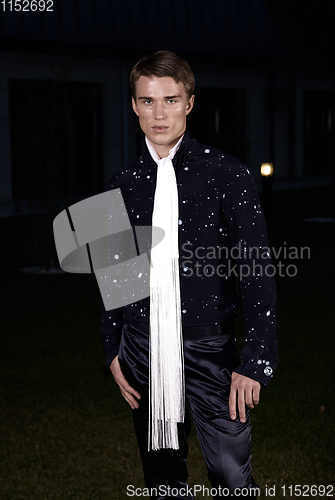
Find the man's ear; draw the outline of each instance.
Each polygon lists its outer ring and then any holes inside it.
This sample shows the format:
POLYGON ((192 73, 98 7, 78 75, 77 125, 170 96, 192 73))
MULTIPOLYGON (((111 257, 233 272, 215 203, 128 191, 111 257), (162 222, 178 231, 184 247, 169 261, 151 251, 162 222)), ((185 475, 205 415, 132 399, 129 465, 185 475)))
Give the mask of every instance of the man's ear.
POLYGON ((194 101, 195 95, 193 94, 189 100, 186 107, 186 115, 188 115, 192 110, 194 105, 194 101))
POLYGON ((132 108, 136 115, 139 116, 137 109, 137 107, 133 96, 132 98, 132 108))

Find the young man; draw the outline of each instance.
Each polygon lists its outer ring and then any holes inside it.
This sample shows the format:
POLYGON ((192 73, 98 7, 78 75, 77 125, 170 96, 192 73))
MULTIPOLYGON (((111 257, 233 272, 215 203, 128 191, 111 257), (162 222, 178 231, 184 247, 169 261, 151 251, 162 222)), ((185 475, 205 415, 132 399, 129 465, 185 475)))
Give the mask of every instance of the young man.
MULTIPOLYGON (((276 287, 274 278, 266 274, 266 265, 272 262, 268 249, 267 232, 254 180, 247 167, 237 159, 217 149, 201 144, 186 131, 187 118, 194 105, 194 76, 187 62, 170 51, 159 51, 138 61, 130 73, 132 106, 144 135, 141 154, 135 164, 115 175, 106 188, 111 189, 120 187, 133 226, 161 226, 164 230, 163 244, 158 243, 152 253, 150 284, 150 296, 122 308, 102 312, 101 328, 107 364, 124 398, 131 408, 147 487, 151 488, 163 485, 180 488, 180 495, 173 498, 185 498, 184 488, 187 484, 187 440, 192 416, 207 467, 209 480, 214 488, 228 488, 231 496, 235 488, 250 488, 250 496, 255 496, 255 486, 251 466, 251 427, 249 410, 259 403, 261 387, 265 387, 272 379, 278 363, 276 325, 276 287), (240 305, 244 324, 243 346, 238 355, 234 333, 234 321, 240 305), (179 415, 176 447, 170 418, 165 417, 166 428, 162 423, 164 412, 168 413, 170 404, 177 406, 170 411, 172 415, 179 415), (149 437, 155 417, 163 425, 157 427, 156 446, 149 437), (172 266, 176 255, 176 233, 179 256, 179 271, 172 266), (155 300, 154 284, 163 300, 155 300), (178 405, 184 396, 186 406, 178 405), (172 440, 164 440, 165 432, 172 440), (157 406, 165 410, 160 414, 157 406), (158 391, 155 383, 159 379, 158 391)), ((159 490, 152 498, 166 498, 167 494, 159 490)))

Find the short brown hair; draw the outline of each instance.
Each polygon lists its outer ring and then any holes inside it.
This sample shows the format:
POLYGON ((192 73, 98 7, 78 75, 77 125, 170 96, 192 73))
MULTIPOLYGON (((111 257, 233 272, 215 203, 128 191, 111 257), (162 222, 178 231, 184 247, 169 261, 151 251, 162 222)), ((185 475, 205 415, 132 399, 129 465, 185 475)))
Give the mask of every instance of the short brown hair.
POLYGON ((132 98, 133 96, 136 101, 136 83, 140 76, 152 76, 163 77, 168 76, 173 78, 178 83, 181 81, 184 85, 186 93, 190 99, 195 89, 195 77, 188 62, 177 55, 174 52, 166 50, 161 50, 149 55, 142 57, 133 67, 130 72, 129 81, 132 98))

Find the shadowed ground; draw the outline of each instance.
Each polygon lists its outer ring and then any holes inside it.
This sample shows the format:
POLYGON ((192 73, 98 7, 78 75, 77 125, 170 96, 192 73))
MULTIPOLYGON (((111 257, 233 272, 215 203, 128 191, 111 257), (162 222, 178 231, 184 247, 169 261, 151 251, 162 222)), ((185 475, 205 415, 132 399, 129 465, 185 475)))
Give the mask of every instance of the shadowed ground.
MULTIPOLYGON (((129 407, 120 395, 112 377, 106 374, 103 367, 103 350, 99 334, 99 302, 98 289, 93 277, 71 275, 49 276, 34 276, 15 274, 4 277, 3 286, 7 295, 1 313, 1 449, 0 499, 125 499, 125 484, 143 486, 141 466, 133 432, 129 407)), ((281 361, 276 380, 262 393, 260 406, 252 411, 253 431, 253 466, 256 480, 263 487, 277 485, 276 498, 281 497, 280 486, 321 484, 326 485, 334 481, 334 410, 335 373, 334 368, 334 272, 332 264, 334 249, 314 245, 310 261, 298 262, 298 277, 283 278, 278 281, 280 326, 279 335, 281 361)), ((209 485, 193 427, 191 438, 189 464, 190 482, 209 485)))

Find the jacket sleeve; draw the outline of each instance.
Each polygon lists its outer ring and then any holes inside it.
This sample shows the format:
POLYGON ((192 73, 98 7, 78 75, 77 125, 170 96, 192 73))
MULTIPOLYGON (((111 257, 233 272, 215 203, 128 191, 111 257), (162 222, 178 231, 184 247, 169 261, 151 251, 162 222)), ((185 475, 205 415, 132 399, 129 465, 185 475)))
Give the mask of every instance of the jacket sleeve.
POLYGON ((106 311, 102 303, 102 310, 100 314, 100 331, 102 338, 105 356, 106 367, 109 368, 113 360, 117 355, 119 350, 123 326, 123 307, 114 310, 106 311))
MULTIPOLYGON (((112 362, 118 353, 120 345, 121 338, 124 320, 124 307, 106 311, 104 305, 101 299, 100 320, 100 332, 102 339, 105 356, 106 367, 109 369, 112 362)), ((119 174, 116 174, 104 184, 104 191, 121 187, 119 174)))
POLYGON ((236 248, 233 253, 234 257, 230 259, 230 264, 237 278, 240 301, 243 319, 243 330, 242 347, 240 353, 240 364, 233 370, 258 381, 266 387, 273 377, 278 365, 278 348, 276 310, 277 296, 277 290, 271 254, 268 243, 267 229, 257 190, 256 182, 246 166, 237 161, 230 168, 228 185, 225 190, 224 205, 232 246, 236 248))

